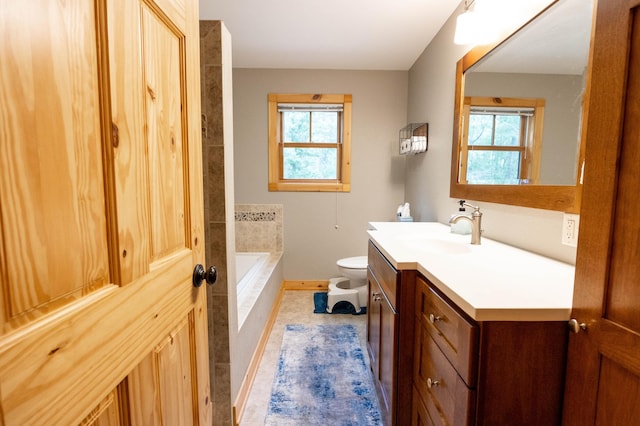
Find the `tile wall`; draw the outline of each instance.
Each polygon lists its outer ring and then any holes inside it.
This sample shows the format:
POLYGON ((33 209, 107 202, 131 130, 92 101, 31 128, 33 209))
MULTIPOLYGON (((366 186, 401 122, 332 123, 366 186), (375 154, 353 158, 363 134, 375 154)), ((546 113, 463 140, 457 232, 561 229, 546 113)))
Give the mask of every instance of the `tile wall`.
POLYGON ((214 424, 230 425, 232 421, 230 371, 229 319, 227 273, 227 231, 232 232, 233 221, 227 222, 226 194, 228 185, 233 183, 225 181, 225 149, 233 149, 232 145, 225 148, 222 103, 222 33, 220 21, 200 21, 200 52, 202 129, 205 221, 206 255, 206 265, 216 265, 218 272, 218 282, 208 289, 209 350, 210 364, 211 393, 213 400, 214 424))
POLYGON ((235 204, 235 221, 236 251, 241 252, 266 252, 275 253, 283 251, 283 206, 279 204, 235 204))

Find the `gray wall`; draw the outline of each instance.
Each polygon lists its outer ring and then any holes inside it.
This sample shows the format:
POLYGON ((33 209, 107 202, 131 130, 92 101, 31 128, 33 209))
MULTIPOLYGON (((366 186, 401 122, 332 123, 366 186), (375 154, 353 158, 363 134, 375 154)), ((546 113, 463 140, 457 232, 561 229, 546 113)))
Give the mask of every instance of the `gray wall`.
POLYGON ((340 258, 367 254, 367 222, 394 220, 397 206, 404 202, 404 184, 405 158, 398 155, 398 131, 406 124, 408 71, 362 71, 243 69, 233 70, 235 202, 240 203, 284 204, 284 280, 324 280, 338 275, 335 261, 340 258), (268 192, 268 181, 267 100, 267 93, 344 93, 353 95, 351 193, 268 192))
MULTIPOLYGON (((453 14, 409 71, 408 102, 408 122, 425 120, 429 122, 430 139, 429 150, 424 156, 408 157, 406 167, 405 196, 412 205, 414 218, 423 221, 447 222, 451 214, 457 211, 457 200, 449 198, 449 189, 456 63, 468 50, 470 46, 460 46, 453 44, 456 17, 460 10, 453 14)), ((561 245, 562 213, 488 203, 479 203, 484 214, 483 219, 484 236, 570 263, 575 263, 575 248, 561 245)))

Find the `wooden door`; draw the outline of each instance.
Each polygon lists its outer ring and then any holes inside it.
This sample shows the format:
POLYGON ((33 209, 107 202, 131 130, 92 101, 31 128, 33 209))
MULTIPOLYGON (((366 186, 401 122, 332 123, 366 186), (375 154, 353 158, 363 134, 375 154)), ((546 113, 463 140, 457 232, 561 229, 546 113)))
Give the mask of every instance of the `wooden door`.
POLYGON ((577 257, 573 317, 585 328, 570 336, 563 422, 567 425, 637 425, 640 418, 640 198, 638 192, 640 185, 639 165, 640 161, 640 0, 607 0, 598 2, 592 63, 592 75, 587 135, 585 177, 581 213, 581 227, 577 257))
POLYGON ((204 258, 201 146, 200 133, 198 4, 196 0, 28 0, 0 1, 0 424, 211 424, 211 402, 209 386, 205 289, 192 287, 192 268, 204 258))

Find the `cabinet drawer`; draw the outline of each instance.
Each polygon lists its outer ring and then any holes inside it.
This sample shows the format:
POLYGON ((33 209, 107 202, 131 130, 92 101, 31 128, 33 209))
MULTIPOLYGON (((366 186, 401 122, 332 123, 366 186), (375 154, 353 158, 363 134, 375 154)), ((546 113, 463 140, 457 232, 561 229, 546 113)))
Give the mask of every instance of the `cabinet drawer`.
POLYGON ((478 326, 468 321, 434 291, 428 282, 419 276, 417 280, 416 291, 416 312, 419 322, 427 330, 442 352, 455 368, 468 386, 475 387, 477 374, 478 326))
POLYGON ((384 293, 394 310, 397 310, 396 298, 397 288, 397 279, 398 275, 396 270, 379 251, 371 241, 369 241, 368 252, 368 266, 371 273, 373 274, 380 285, 384 293))
POLYGON ((429 331, 421 325, 416 334, 416 349, 414 363, 414 385, 424 402, 430 419, 435 425, 465 425, 472 424, 475 411, 475 391, 467 386, 431 337, 429 331))
POLYGON ((412 397, 413 410, 412 417, 412 426, 438 426, 438 424, 433 422, 433 421, 429 415, 420 395, 418 391, 414 387, 412 397))

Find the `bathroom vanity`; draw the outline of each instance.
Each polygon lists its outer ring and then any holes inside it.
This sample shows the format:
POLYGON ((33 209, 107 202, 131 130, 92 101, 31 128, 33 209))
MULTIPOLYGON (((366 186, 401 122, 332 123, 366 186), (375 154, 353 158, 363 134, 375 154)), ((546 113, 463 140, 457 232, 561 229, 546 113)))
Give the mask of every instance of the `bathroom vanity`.
POLYGON ((470 235, 451 234, 448 226, 437 223, 371 223, 368 259, 369 300, 368 333, 368 349, 379 395, 381 409, 388 425, 496 425, 500 424, 541 425, 560 424, 566 356, 567 324, 571 308, 574 270, 572 266, 486 239, 478 246, 469 245, 470 235))
POLYGON ((398 424, 407 424, 411 417, 408 411, 397 412, 397 397, 402 394, 402 399, 411 398, 412 360, 406 356, 411 355, 408 351, 399 351, 402 342, 412 341, 412 326, 407 331, 405 315, 400 316, 398 312, 406 310, 406 306, 412 306, 412 293, 409 289, 414 289, 415 271, 398 272, 370 241, 368 251, 368 280, 369 286, 367 345, 371 368, 374 373, 382 415, 387 425, 398 424), (400 420, 396 420, 399 415, 400 420))

